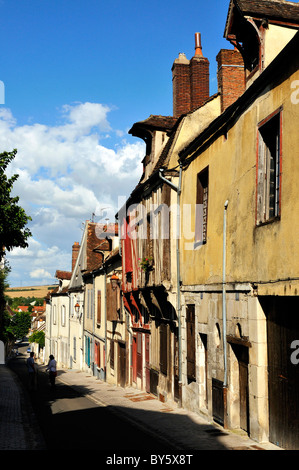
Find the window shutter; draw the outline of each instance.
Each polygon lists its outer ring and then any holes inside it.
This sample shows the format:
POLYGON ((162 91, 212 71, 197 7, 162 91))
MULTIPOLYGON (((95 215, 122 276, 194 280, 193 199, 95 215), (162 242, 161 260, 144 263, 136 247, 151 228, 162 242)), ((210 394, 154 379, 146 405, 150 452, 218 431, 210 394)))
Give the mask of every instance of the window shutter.
POLYGON ((117 297, 120 293, 119 287, 118 287, 114 290, 112 289, 112 285, 108 282, 106 287, 107 291, 107 320, 110 321, 115 321, 119 320, 118 309, 119 303, 117 297))
POLYGON ((99 289, 97 292, 97 323, 100 324, 101 322, 101 292, 99 289))

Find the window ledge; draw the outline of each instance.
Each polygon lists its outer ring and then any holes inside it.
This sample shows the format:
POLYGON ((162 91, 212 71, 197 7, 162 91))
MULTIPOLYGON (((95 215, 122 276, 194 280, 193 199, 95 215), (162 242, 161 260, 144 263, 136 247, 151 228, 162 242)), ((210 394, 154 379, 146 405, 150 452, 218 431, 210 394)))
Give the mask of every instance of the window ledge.
POLYGON ((267 220, 268 221, 260 222, 256 223, 256 227, 260 227, 271 224, 275 222, 279 222, 281 218, 279 217, 281 216, 276 216, 272 218, 267 220))

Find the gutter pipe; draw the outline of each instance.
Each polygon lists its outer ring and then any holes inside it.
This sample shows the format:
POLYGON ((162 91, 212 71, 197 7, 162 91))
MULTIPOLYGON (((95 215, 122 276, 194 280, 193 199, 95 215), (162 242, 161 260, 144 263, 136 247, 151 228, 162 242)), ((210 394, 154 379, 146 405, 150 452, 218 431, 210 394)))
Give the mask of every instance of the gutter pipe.
POLYGON ((224 376, 223 387, 224 409, 224 427, 227 427, 226 418, 227 414, 226 409, 227 411, 227 346, 226 335, 227 337, 226 326, 227 322, 226 315, 226 230, 227 220, 226 222, 227 214, 228 200, 224 203, 223 224, 223 268, 222 291, 222 302, 223 324, 223 343, 224 365, 224 376))

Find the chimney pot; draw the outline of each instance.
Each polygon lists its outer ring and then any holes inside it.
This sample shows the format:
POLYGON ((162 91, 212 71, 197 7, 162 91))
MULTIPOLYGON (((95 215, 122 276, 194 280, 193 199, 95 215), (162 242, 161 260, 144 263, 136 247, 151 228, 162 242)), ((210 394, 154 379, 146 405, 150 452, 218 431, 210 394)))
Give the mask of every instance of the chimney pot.
POLYGON ((209 63, 208 59, 203 57, 201 43, 201 33, 195 33, 195 54, 191 60, 189 61, 184 54, 180 54, 178 59, 175 59, 172 69, 173 87, 173 115, 177 117, 194 110, 203 104, 209 97, 209 63))
POLYGON ((200 55, 200 56, 204 55, 202 53, 201 36, 201 33, 195 33, 195 54, 196 56, 200 55))

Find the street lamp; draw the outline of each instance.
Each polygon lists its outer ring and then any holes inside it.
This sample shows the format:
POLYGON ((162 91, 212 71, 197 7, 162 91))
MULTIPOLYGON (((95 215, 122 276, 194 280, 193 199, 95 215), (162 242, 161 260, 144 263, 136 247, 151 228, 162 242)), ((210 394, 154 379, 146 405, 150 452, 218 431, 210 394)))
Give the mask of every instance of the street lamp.
POLYGON ((116 290, 120 283, 120 281, 118 275, 115 273, 111 276, 110 281, 111 285, 113 290, 116 290))
POLYGON ((75 307, 75 313, 76 311, 77 315, 79 314, 80 306, 78 302, 76 303, 74 309, 75 307))

